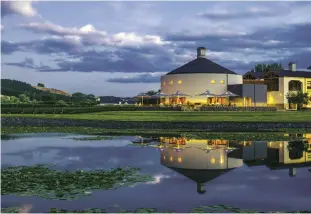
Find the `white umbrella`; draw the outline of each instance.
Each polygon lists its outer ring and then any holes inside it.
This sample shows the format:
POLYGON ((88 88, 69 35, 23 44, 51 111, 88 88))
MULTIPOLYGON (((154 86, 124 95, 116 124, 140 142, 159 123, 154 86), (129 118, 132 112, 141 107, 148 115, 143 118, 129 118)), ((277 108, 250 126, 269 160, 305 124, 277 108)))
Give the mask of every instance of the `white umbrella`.
POLYGON ((233 97, 240 96, 229 91, 227 91, 225 92, 220 95, 217 96, 221 97, 233 97))
POLYGON ((209 90, 206 90, 205 92, 195 96, 206 96, 208 100, 208 97, 216 97, 216 95, 211 93, 209 90))
POLYGON ((227 97, 227 98, 231 97, 235 97, 240 96, 229 91, 227 91, 218 96, 221 97, 227 97))
POLYGON ((134 97, 140 97, 142 100, 142 106, 143 104, 143 98, 145 97, 149 97, 149 95, 143 92, 141 93, 140 93, 136 96, 134 97))
MULTIPOLYGON (((171 96, 168 94, 166 94, 162 92, 159 92, 155 94, 150 97, 156 98, 167 97, 171 96)), ((157 100, 157 102, 158 102, 158 101, 157 100)))
POLYGON ((177 98, 179 101, 179 97, 183 97, 190 96, 190 95, 182 93, 183 92, 178 91, 174 92, 176 93, 170 94, 170 96, 174 97, 178 97, 177 98))

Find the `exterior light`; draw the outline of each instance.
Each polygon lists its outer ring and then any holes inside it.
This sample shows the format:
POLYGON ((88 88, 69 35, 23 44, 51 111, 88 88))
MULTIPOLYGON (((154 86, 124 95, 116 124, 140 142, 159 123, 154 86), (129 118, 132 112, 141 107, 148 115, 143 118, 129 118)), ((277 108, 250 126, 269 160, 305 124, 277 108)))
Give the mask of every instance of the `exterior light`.
POLYGON ((211 161, 212 164, 215 164, 216 163, 216 159, 214 158, 212 158, 211 161))
POLYGON ((180 80, 178 80, 178 84, 182 84, 182 81, 180 80))
POLYGON ((221 80, 220 83, 223 84, 224 84, 224 80, 221 80))
POLYGON ((211 80, 211 83, 214 84, 217 82, 215 80, 211 80))
POLYGON ((170 161, 172 162, 173 161, 173 157, 170 157, 170 161))
POLYGON ((180 157, 177 159, 180 164, 182 162, 182 158, 180 157))
POLYGON ((172 79, 170 82, 171 86, 173 83, 172 79))

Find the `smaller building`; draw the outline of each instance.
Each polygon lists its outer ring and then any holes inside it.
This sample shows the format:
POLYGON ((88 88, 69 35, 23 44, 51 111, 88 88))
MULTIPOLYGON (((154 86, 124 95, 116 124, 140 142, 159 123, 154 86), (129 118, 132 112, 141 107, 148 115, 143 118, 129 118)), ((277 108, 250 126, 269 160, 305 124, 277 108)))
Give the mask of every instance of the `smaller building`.
MULTIPOLYGON (((288 70, 270 70, 262 72, 251 72, 253 71, 248 72, 243 75, 243 84, 247 84, 266 85, 267 87, 267 106, 274 106, 280 109, 290 109, 295 108, 295 105, 289 105, 286 96, 290 92, 295 92, 300 91, 304 93, 308 93, 311 97, 311 71, 304 71, 296 70, 296 63, 290 62, 288 70)), ((311 107, 310 103, 303 107, 311 107)))

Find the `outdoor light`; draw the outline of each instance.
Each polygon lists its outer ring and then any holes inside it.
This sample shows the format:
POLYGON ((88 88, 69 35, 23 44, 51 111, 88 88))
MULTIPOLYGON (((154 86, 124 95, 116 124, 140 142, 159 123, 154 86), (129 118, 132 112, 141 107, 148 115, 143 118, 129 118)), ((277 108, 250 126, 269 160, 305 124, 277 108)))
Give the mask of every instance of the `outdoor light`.
POLYGON ((224 80, 221 80, 220 83, 223 84, 224 84, 224 80))
POLYGON ((214 84, 217 82, 215 80, 211 80, 211 83, 214 84))

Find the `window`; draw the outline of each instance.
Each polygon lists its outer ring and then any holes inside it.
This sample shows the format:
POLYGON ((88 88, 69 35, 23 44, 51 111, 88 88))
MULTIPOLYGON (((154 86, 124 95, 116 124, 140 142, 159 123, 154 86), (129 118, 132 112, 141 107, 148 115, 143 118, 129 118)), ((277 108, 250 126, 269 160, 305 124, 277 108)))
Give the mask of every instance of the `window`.
POLYGON ((163 85, 166 85, 166 82, 163 82, 163 85))
POLYGON ((172 79, 170 82, 171 86, 173 83, 172 79))
POLYGON ((180 80, 178 80, 178 84, 182 84, 182 81, 180 80))
POLYGON ((307 81, 307 89, 311 89, 311 81, 307 81))
POLYGON ((220 83, 223 84, 224 84, 224 80, 221 80, 220 83))
POLYGON ((215 80, 211 80, 211 83, 214 84, 217 82, 215 80))

